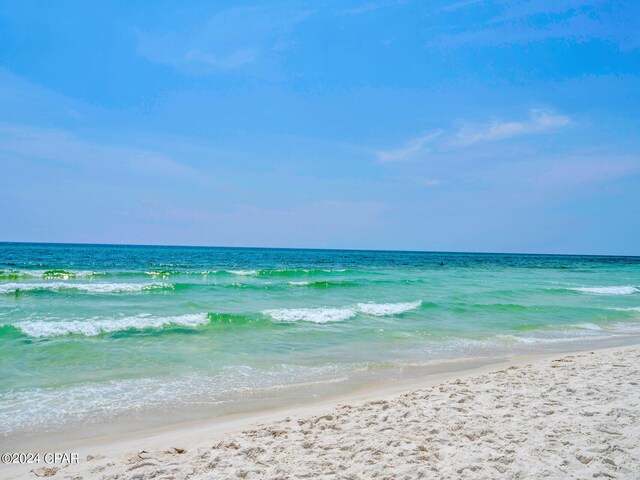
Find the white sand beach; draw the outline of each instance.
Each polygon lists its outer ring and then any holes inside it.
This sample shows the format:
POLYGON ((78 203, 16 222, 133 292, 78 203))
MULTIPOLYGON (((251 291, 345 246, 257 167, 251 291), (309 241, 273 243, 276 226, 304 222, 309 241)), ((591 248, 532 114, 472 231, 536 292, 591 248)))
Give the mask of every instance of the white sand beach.
POLYGON ((117 441, 89 443, 76 449, 81 458, 77 465, 2 466, 2 478, 119 479, 203 479, 208 478, 279 479, 302 478, 352 479, 475 478, 638 478, 640 467, 640 346, 629 346, 561 355, 514 359, 507 365, 484 367, 484 374, 474 371, 451 374, 449 380, 432 379, 404 393, 373 394, 370 399, 322 405, 265 415, 261 424, 250 418, 159 432, 117 441))

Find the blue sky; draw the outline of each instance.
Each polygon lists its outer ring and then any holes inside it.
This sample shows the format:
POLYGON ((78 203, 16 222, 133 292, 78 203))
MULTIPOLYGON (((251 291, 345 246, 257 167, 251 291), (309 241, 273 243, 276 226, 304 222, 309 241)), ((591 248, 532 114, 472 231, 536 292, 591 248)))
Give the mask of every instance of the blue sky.
POLYGON ((0 1, 0 241, 30 241, 569 253, 640 254, 640 3, 632 1, 566 0, 508 1, 206 2, 25 2, 0 1))

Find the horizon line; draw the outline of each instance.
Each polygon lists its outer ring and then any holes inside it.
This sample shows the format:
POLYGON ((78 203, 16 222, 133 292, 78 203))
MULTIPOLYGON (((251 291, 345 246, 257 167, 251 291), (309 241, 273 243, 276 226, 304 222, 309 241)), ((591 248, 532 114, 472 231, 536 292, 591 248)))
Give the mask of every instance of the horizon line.
POLYGON ((200 248, 237 249, 278 250, 297 250, 320 251, 365 252, 410 253, 418 253, 425 254, 429 253, 444 254, 465 254, 488 255, 519 255, 542 256, 567 256, 602 257, 640 258, 640 255, 620 254, 590 254, 568 253, 512 252, 455 251, 431 250, 376 249, 358 248, 332 248, 298 247, 262 247, 240 246, 198 245, 143 244, 127 243, 103 243, 81 242, 49 242, 27 241, 0 241, 0 245, 14 244, 19 245, 41 245, 74 246, 117 247, 149 247, 172 248, 200 248))

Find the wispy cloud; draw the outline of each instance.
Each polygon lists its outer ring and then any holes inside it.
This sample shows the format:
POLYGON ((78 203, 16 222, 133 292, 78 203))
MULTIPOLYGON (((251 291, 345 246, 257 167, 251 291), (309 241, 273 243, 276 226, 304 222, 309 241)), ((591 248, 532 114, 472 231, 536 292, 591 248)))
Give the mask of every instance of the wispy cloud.
POLYGON ((571 121, 569 116, 542 109, 532 109, 529 114, 529 118, 522 120, 503 120, 495 119, 486 123, 479 123, 463 122, 461 126, 456 128, 442 129, 408 140, 401 148, 390 150, 379 150, 375 152, 379 163, 397 162, 417 159, 431 153, 441 153, 464 148, 475 144, 501 141, 521 136, 551 133, 569 125, 571 121))
POLYGON ((188 63, 208 65, 215 69, 224 70, 232 70, 253 62, 259 54, 259 50, 255 48, 247 48, 234 51, 227 54, 215 54, 197 49, 190 50, 184 54, 184 61, 188 63))
POLYGON ((577 155, 563 161, 557 161, 549 165, 540 173, 531 177, 530 181, 536 187, 547 189, 561 188, 565 190, 570 187, 578 187, 589 184, 598 184, 638 173, 640 169, 640 158, 631 156, 618 156, 604 155, 596 156, 592 154, 581 156, 577 155))
POLYGON ((455 24, 450 32, 440 35, 426 46, 455 47, 466 45, 491 45, 495 46, 517 44, 525 44, 553 39, 562 39, 578 42, 593 40, 613 42, 624 52, 640 48, 640 40, 637 34, 636 19, 640 13, 640 8, 637 2, 620 2, 614 5, 609 0, 551 0, 506 2, 469 0, 455 3, 439 10, 443 12, 452 12, 471 7, 482 9, 486 16, 484 21, 477 21, 477 28, 456 30, 455 24))
POLYGON ((418 154, 424 151, 427 144, 433 141, 442 135, 442 131, 438 130, 410 140, 401 148, 393 150, 381 151, 376 152, 379 163, 402 161, 414 158, 418 154))
POLYGON ((155 33, 136 30, 138 40, 137 53, 148 60, 173 67, 184 73, 197 74, 216 74, 234 71, 273 59, 278 53, 289 49, 292 44, 289 37, 294 26, 309 17, 313 12, 309 10, 291 9, 277 9, 265 7, 238 7, 217 12, 199 26, 185 31, 155 33))
POLYGON ((428 188, 437 186, 442 184, 442 180, 440 179, 425 178, 417 179, 417 183, 422 186, 428 188))
POLYGON ((438 11, 448 12, 452 12, 483 3, 484 3, 484 0, 463 0, 456 2, 452 3, 442 6, 438 11))
POLYGON ((129 145, 105 144, 80 138, 72 133, 62 129, 47 129, 11 124, 0 124, 0 159, 16 159, 52 162, 59 165, 67 165, 77 169, 95 172, 106 171, 110 172, 125 169, 152 176, 180 177, 199 182, 203 181, 205 177, 193 168, 179 162, 160 152, 129 145))
POLYGON ((568 116, 556 114, 548 111, 537 109, 533 109, 530 113, 530 118, 523 121, 506 121, 494 120, 489 123, 477 125, 467 124, 460 128, 454 135, 454 142, 462 146, 466 146, 481 142, 488 142, 507 139, 518 136, 544 133, 553 131, 566 126, 571 122, 568 116))
POLYGON ((394 0, 392 1, 378 2, 374 2, 363 4, 357 7, 354 7, 341 10, 337 12, 337 15, 350 15, 348 16, 364 14, 369 12, 378 10, 383 8, 395 6, 407 3, 409 0, 394 0))

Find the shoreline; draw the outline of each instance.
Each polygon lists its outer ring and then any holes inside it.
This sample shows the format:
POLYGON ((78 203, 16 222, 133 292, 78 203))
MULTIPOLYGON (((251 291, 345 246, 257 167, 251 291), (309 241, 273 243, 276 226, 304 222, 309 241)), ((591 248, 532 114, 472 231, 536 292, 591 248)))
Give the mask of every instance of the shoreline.
POLYGON ((506 352, 492 356, 468 357, 457 359, 446 358, 418 364, 402 366, 403 372, 400 376, 386 377, 386 373, 395 371, 396 366, 384 367, 357 375, 347 380, 285 385, 272 398, 257 394, 254 398, 244 399, 229 412, 226 404, 220 408, 212 404, 206 404, 200 407, 188 405, 189 415, 185 416, 181 405, 167 406, 147 411, 144 418, 120 418, 81 425, 73 425, 50 431, 36 431, 9 436, 5 441, 20 451, 56 451, 90 443, 117 443, 123 440, 143 438, 163 432, 190 430, 194 427, 212 428, 229 423, 251 424, 253 419, 260 420, 263 416, 282 415, 328 405, 351 401, 361 401, 418 388, 426 384, 477 374, 502 366, 507 367, 527 361, 570 353, 613 348, 630 345, 640 344, 640 336, 619 336, 591 341, 585 340, 574 343, 566 342, 559 347, 527 353, 506 352), (312 387, 296 398, 289 398, 308 386, 312 387))
MULTIPOLYGON (((331 396, 302 405, 286 405, 278 407, 171 424, 125 433, 116 433, 66 441, 59 441, 29 449, 17 442, 11 451, 37 451, 74 452, 79 454, 80 463, 60 470, 56 477, 60 479, 68 468, 69 472, 88 467, 86 457, 99 455, 103 459, 115 460, 133 452, 159 450, 164 451, 173 447, 190 451, 198 449, 205 445, 241 434, 248 429, 257 428, 266 423, 282 424, 286 419, 300 420, 310 416, 327 415, 344 405, 357 409, 368 403, 379 401, 389 401, 422 389, 431 388, 448 383, 472 380, 486 375, 531 365, 538 367, 553 360, 570 354, 583 356, 595 351, 597 356, 603 356, 627 349, 640 353, 640 337, 627 337, 619 340, 620 345, 607 345, 593 346, 588 349, 566 349, 561 352, 548 352, 514 356, 507 358, 484 359, 486 363, 478 365, 478 361, 463 361, 472 364, 460 369, 460 362, 441 362, 441 371, 420 377, 384 383, 362 385, 349 392, 331 396)), ((0 478, 11 478, 21 474, 25 478, 34 478, 34 465, 2 465, 0 469, 0 478)), ((60 438, 65 432, 56 434, 60 438)))

